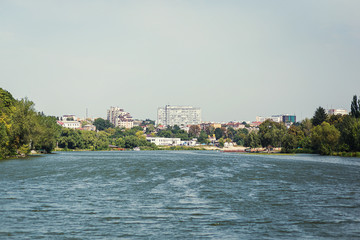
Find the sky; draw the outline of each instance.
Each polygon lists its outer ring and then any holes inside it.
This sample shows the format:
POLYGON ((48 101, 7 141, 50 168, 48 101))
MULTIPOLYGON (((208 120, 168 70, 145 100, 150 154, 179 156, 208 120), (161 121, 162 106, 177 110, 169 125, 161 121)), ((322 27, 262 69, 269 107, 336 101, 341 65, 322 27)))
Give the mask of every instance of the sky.
POLYGON ((137 119, 156 119, 157 108, 166 105, 176 105, 201 107, 203 121, 223 122, 228 121, 255 121, 255 117, 282 114, 295 114, 298 120, 311 117, 319 106, 326 108, 341 108, 349 110, 353 95, 360 95, 360 0, 304 0, 300 1, 278 0, 183 0, 151 1, 91 0, 0 0, 0 87, 10 92, 18 99, 26 97, 34 102, 37 111, 42 111, 47 115, 59 116, 69 114, 85 117, 87 108, 89 117, 106 117, 106 111, 112 106, 121 107, 137 119))

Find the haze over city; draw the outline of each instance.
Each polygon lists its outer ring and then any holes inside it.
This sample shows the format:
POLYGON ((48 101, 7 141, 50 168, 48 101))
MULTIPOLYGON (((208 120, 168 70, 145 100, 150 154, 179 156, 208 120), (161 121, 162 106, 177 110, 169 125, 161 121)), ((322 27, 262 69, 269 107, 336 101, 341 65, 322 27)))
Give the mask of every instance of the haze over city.
POLYGON ((85 116, 87 108, 90 117, 106 117, 106 110, 111 106, 118 106, 130 112, 135 119, 156 119, 157 108, 166 105, 190 105, 202 108, 202 120, 209 121, 254 120, 256 116, 288 113, 297 115, 299 120, 312 116, 317 107, 349 109, 352 96, 359 93, 360 85, 360 17, 358 13, 360 2, 353 0, 337 1, 333 0, 305 1, 97 1, 5 1, 0 2, 0 87, 9 91, 17 98, 27 97, 36 103, 36 109, 50 115, 74 114, 78 116, 85 116))

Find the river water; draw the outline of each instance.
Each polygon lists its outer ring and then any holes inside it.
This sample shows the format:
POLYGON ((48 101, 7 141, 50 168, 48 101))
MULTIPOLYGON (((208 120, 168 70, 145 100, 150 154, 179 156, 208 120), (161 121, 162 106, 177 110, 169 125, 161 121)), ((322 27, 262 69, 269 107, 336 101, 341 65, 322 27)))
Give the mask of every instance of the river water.
POLYGON ((131 151, 126 152, 65 152, 42 156, 0 161, 0 239, 200 239, 360 239, 360 159, 353 158, 328 157, 312 155, 261 155, 226 153, 206 151, 131 151))

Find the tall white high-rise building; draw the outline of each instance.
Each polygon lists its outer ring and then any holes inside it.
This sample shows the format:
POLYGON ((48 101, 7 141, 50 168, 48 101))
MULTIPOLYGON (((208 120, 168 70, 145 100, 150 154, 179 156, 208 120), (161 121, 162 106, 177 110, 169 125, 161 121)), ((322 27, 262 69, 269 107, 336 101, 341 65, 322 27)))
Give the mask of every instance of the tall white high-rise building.
POLYGON ((196 125, 201 123, 201 109, 196 107, 188 106, 173 106, 167 105, 164 107, 158 107, 157 124, 159 125, 172 126, 176 125, 181 126, 192 125, 196 125))

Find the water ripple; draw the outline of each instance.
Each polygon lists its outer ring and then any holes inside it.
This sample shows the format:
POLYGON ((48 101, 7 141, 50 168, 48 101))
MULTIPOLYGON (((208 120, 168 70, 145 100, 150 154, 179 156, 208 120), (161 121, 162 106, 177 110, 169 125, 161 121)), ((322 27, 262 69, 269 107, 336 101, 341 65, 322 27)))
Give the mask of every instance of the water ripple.
POLYGON ((0 168, 0 239, 34 239, 38 238, 73 239, 136 239, 140 238, 153 239, 327 239, 351 239, 360 238, 360 163, 359 159, 305 155, 284 156, 280 155, 259 155, 224 153, 201 151, 158 151, 142 152, 66 152, 22 160, 0 161, 0 168))

